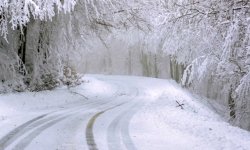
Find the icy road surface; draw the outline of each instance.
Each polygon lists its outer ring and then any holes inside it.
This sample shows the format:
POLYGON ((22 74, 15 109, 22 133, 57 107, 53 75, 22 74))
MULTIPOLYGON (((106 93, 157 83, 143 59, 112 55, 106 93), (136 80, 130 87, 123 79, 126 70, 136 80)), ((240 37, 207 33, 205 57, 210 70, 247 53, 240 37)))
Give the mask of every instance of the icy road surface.
POLYGON ((86 75, 83 79, 87 82, 79 86, 69 90, 65 87, 56 89, 52 91, 30 92, 0 95, 0 150, 88 150, 121 150, 125 149, 132 150, 206 150, 250 150, 250 133, 241 129, 232 126, 225 122, 226 119, 217 114, 216 111, 221 113, 223 108, 218 104, 197 98, 172 81, 140 77, 109 76, 99 75, 86 75))

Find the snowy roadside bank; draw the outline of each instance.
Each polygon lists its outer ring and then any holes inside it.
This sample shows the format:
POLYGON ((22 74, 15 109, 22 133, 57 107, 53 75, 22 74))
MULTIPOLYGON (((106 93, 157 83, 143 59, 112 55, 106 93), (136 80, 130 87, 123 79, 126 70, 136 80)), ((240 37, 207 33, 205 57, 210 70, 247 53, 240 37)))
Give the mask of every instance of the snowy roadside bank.
POLYGON ((139 149, 154 149, 163 150, 167 149, 176 150, 184 150, 182 149, 191 150, 219 150, 223 149, 230 150, 250 150, 250 132, 244 130, 233 126, 226 122, 227 118, 226 116, 222 116, 223 112, 217 114, 224 109, 221 105, 208 99, 200 99, 196 97, 187 90, 183 89, 176 83, 174 81, 149 79, 148 82, 139 82, 138 85, 142 85, 149 92, 147 92, 152 98, 145 106, 141 108, 131 121, 130 128, 131 136, 134 142, 139 149))
POLYGON ((29 92, 16 93, 0 94, 0 129, 5 129, 0 131, 0 137, 1 137, 13 129, 34 118, 40 115, 54 111, 74 106, 79 104, 83 102, 95 100, 100 97, 104 97, 112 95, 116 91, 117 87, 115 85, 105 82, 97 80, 94 78, 85 76, 83 79, 85 82, 78 86, 73 88, 67 89, 67 87, 65 86, 58 88, 51 91, 29 92))
POLYGON ((174 81, 142 77, 112 76, 90 75, 98 79, 115 80, 144 89, 146 96, 145 100, 146 104, 142 107, 139 110, 132 119, 129 126, 130 130, 130 135, 138 150, 149 150, 153 149, 164 150, 168 149, 173 150, 181 150, 185 149, 190 150, 199 149, 210 150, 219 150, 223 149, 230 150, 250 150, 250 132, 244 130, 233 126, 226 122, 228 118, 223 112, 225 108, 213 100, 206 99, 202 99, 198 96, 189 92, 190 91, 184 89, 174 81), (183 108, 183 109, 178 105, 180 104, 183 108))

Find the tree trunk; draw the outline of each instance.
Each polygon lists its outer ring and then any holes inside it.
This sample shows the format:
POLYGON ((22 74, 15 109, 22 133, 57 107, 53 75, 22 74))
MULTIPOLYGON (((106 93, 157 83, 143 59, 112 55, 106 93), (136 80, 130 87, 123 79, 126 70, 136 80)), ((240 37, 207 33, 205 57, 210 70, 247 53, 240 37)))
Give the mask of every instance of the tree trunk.
POLYGON ((129 75, 132 75, 132 60, 131 51, 129 49, 129 59, 128 72, 129 75))
POLYGON ((155 63, 154 65, 155 77, 158 78, 159 77, 159 73, 157 63, 157 55, 155 53, 155 61, 154 59, 155 63))
POLYGON ((27 36, 27 27, 25 27, 27 26, 23 27, 23 34, 20 34, 20 45, 18 51, 18 55, 20 58, 22 62, 20 68, 19 66, 19 71, 23 73, 23 75, 25 75, 24 66, 23 66, 26 62, 24 61, 26 61, 25 57, 26 53, 26 44, 27 38, 26 40, 27 36))
POLYGON ((230 116, 231 118, 235 118, 236 117, 235 114, 235 101, 232 97, 232 90, 233 92, 232 85, 229 93, 228 103, 230 110, 230 116))
POLYGON ((170 59, 170 69, 171 79, 174 79, 173 64, 171 58, 170 59))
POLYGON ((179 72, 179 65, 175 60, 175 79, 178 84, 180 80, 179 75, 180 77, 179 72))

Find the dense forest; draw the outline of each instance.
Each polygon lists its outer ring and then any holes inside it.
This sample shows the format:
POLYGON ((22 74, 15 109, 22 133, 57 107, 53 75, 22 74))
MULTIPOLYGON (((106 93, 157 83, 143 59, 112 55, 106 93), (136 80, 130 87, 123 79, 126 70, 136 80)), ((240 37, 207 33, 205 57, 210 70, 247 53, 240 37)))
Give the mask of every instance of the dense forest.
POLYGON ((79 73, 100 73, 122 75, 133 75, 160 78, 173 79, 184 87, 192 90, 202 95, 215 100, 224 105, 230 110, 229 114, 231 118, 228 122, 250 131, 250 14, 249 10, 250 4, 249 0, 157 0, 153 1, 149 0, 122 0, 118 1, 112 0, 52 0, 48 1, 36 0, 0 0, 0 7, 0 85, 0 93, 30 91, 49 90, 64 84, 69 84, 73 86, 81 82, 79 73))

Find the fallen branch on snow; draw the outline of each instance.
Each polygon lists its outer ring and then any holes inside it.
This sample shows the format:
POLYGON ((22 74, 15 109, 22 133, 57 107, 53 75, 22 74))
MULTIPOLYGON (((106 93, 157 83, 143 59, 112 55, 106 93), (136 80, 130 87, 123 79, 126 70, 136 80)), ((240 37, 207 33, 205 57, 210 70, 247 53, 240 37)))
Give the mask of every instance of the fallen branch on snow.
POLYGON ((177 101, 176 101, 178 105, 178 106, 175 107, 181 107, 181 109, 185 109, 183 107, 184 104, 181 104, 177 101))
POLYGON ((76 92, 70 91, 72 93, 77 94, 85 98, 85 99, 89 99, 87 97, 83 95, 76 92))

